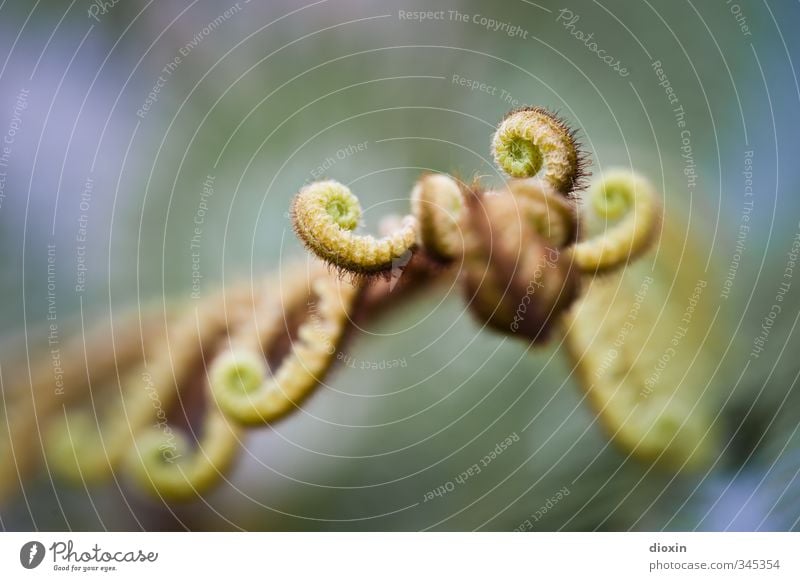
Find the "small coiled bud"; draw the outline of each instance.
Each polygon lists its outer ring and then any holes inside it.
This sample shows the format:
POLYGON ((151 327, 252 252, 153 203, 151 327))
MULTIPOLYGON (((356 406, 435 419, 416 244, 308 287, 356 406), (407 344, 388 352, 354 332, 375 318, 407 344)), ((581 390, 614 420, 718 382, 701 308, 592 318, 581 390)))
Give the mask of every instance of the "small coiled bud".
POLYGON ((255 298, 249 283, 206 299, 197 307, 195 312, 186 312, 172 320, 167 335, 147 346, 146 363, 128 372, 116 386, 105 388, 106 395, 96 401, 93 395, 92 407, 82 406, 68 408, 64 416, 53 422, 46 432, 44 449, 49 464, 55 473, 74 482, 96 482, 109 478, 127 455, 139 433, 154 424, 168 426, 167 413, 181 392, 190 385, 198 365, 202 365, 206 351, 214 346, 225 332, 253 308, 255 298))
MULTIPOLYGON (((84 459, 84 454, 65 448, 63 454, 50 455, 48 451, 71 442, 62 414, 62 407, 90 394, 92 398, 105 398, 113 383, 112 378, 136 368, 142 358, 142 344, 159 341, 163 334, 163 320, 171 316, 168 311, 146 309, 119 317, 113 326, 107 320, 71 337, 60 348, 60 359, 63 369, 57 380, 69 389, 59 390, 53 373, 49 351, 38 356, 43 360, 12 369, 9 377, 3 368, 2 387, 4 401, 0 405, 0 412, 8 421, 0 431, 0 504, 6 496, 17 490, 41 457, 39 452, 43 451, 49 467, 57 470, 77 458, 84 459), (38 424, 42 430, 44 439, 30 438, 31 426, 38 424), (134 327, 141 332, 130 332, 134 327)), ((87 464, 107 462, 99 441, 90 449, 99 453, 87 460, 87 464)), ((76 425, 75 439, 85 443, 92 436, 76 427, 87 423, 79 419, 76 425)), ((97 473, 89 469, 88 474, 97 473)))
POLYGON ((272 306, 265 319, 243 329, 231 341, 231 348, 215 358, 210 371, 210 387, 219 407, 230 419, 245 425, 263 425, 295 409, 323 379, 335 360, 349 322, 349 318, 360 292, 360 287, 332 277, 324 272, 312 276, 311 283, 316 302, 309 299, 307 280, 289 281, 281 288, 282 300, 272 306), (273 370, 267 362, 278 345, 289 339, 288 352, 273 370), (296 330, 296 338, 286 323, 302 314, 305 318, 296 330))
POLYGON ((589 193, 590 204, 601 219, 617 221, 614 225, 598 236, 576 244, 573 250, 574 259, 577 266, 586 273, 606 272, 624 265, 639 256, 649 248, 657 234, 662 212, 655 189, 645 178, 628 170, 617 169, 608 172, 591 186, 589 193))
POLYGON ((462 236, 459 227, 459 221, 464 208, 463 196, 458 182, 451 177, 441 174, 427 174, 418 181, 411 195, 412 211, 419 225, 422 246, 431 258, 439 262, 449 262, 461 254, 463 245, 462 236))
POLYGON ((212 409, 205 416, 201 433, 194 444, 188 434, 173 429, 156 426, 151 427, 141 433, 127 459, 127 468, 137 483, 151 493, 166 500, 185 500, 201 495, 219 482, 229 470, 237 455, 243 431, 234 424, 230 424, 218 410, 212 409))
POLYGON ((390 235, 377 239, 368 235, 358 235, 353 233, 359 223, 362 211, 357 198, 344 184, 331 180, 313 183, 303 188, 294 198, 291 210, 293 226, 298 237, 310 251, 323 260, 341 271, 357 276, 365 276, 390 273, 394 261, 415 248, 418 228, 416 221, 412 216, 405 217, 401 228, 390 235))
MULTIPOLYGON (((504 333, 517 334, 537 343, 544 342, 549 338, 551 328, 560 315, 577 298, 579 279, 561 251, 538 232, 530 215, 520 211, 520 206, 514 196, 507 192, 471 193, 467 196, 468 215, 466 221, 469 230, 465 246, 463 280, 470 309, 481 321, 504 333)), ((574 227, 564 224, 561 229, 568 231, 574 227)))
POLYGON ((496 164, 510 176, 516 178, 538 177, 551 187, 560 193, 566 195, 579 188, 584 173, 585 159, 572 131, 555 115, 540 107, 520 109, 510 112, 500 124, 492 140, 492 151, 496 164))
POLYGON ((45 434, 44 448, 50 469, 59 476, 74 483, 100 482, 110 477, 133 443, 136 433, 152 422, 164 420, 155 416, 159 413, 157 408, 170 401, 173 369, 164 362, 153 365, 154 375, 138 367, 121 378, 119 384, 105 389, 108 394, 104 397, 93 396, 94 404, 91 408, 80 406, 68 410, 63 416, 52 421, 45 434), (157 391, 152 378, 160 382, 161 389, 157 391))
POLYGON ((530 226, 554 248, 561 248, 575 243, 579 235, 578 221, 574 204, 563 197, 558 195, 538 179, 528 179, 512 180, 507 183, 507 191, 514 197, 519 209, 519 216, 528 222, 530 226))

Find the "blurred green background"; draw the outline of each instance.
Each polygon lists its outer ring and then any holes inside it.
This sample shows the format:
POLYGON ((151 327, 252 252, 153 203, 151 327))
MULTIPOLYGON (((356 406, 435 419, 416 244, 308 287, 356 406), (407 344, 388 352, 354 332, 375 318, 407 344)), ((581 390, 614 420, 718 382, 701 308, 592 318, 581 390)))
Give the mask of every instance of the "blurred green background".
POLYGON ((797 433, 797 288, 791 289, 764 353, 747 368, 732 354, 748 350, 775 295, 799 223, 800 90, 792 61, 800 61, 797 3, 660 1, 480 2, 239 2, 122 0, 102 12, 96 3, 9 0, 0 7, 0 132, 11 123, 21 90, 30 92, 14 142, 0 212, 0 322, 7 337, 1 366, 27 365, 25 343, 41 340, 47 314, 47 244, 56 244, 58 318, 73 328, 82 307, 86 321, 125 310, 141 301, 192 301, 192 237, 204 180, 213 175, 215 192, 203 217, 199 264, 203 294, 242 278, 256 277, 306 253, 291 233, 287 213, 291 196, 320 173, 350 185, 363 201, 367 229, 374 230, 383 214, 406 211, 411 185, 422 171, 439 171, 503 183, 491 160, 488 141, 497 122, 514 106, 535 103, 557 111, 579 132, 596 174, 610 166, 634 167, 664 190, 667 209, 683 212, 706 245, 690 251, 722 273, 709 281, 716 302, 736 244, 743 204, 745 151, 753 151, 754 206, 741 263, 721 317, 737 331, 719 374, 731 395, 719 421, 729 446, 711 470, 677 476, 636 462, 609 445, 570 373, 571 365, 555 347, 532 351, 522 342, 481 330, 465 310, 457 289, 428 294, 372 322, 350 347, 361 362, 402 361, 407 365, 383 370, 341 367, 298 414, 253 434, 229 484, 191 505, 163 505, 120 483, 84 489, 63 485, 43 472, 25 484, 25 494, 0 509, 4 529, 512 530, 566 486, 569 492, 535 523, 534 530, 797 529, 800 516, 800 438, 797 433), (689 192, 674 112, 651 64, 660 61, 685 112, 699 178, 689 192), (512 433, 521 437, 478 476, 431 502, 423 497, 472 465, 512 433), (628 70, 622 77, 570 32, 581 29, 628 70), (86 290, 77 291, 77 238, 86 214, 86 290), (443 11, 440 19, 417 21, 402 16, 413 11, 443 11), (90 177, 93 190, 88 208, 80 203, 90 177), (147 111, 142 109, 158 82, 163 85, 147 111))

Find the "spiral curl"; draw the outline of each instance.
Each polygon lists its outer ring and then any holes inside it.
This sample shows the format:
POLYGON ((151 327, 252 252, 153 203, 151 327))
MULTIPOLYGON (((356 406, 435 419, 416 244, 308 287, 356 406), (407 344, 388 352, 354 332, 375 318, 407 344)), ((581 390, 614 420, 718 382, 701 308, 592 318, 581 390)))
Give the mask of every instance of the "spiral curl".
POLYGON ((506 185, 506 190, 513 196, 518 209, 517 213, 519 218, 527 222, 537 234, 544 238, 551 247, 562 248, 573 244, 578 240, 579 234, 578 220, 575 205, 570 201, 559 195, 540 181, 535 179, 527 179, 511 180, 506 185))
POLYGON ((56 415, 62 405, 70 403, 89 392, 90 384, 92 396, 110 391, 111 377, 118 373, 124 374, 140 365, 143 356, 142 341, 157 341, 163 334, 164 313, 146 312, 142 314, 128 314, 118 319, 112 327, 109 320, 67 340, 60 350, 61 372, 60 383, 67 388, 60 392, 52 367, 52 356, 49 350, 39 363, 31 365, 29 377, 26 370, 3 378, 3 393, 8 394, 6 408, 2 413, 8 418, 7 433, 0 434, 0 501, 18 488, 21 480, 41 461, 43 451, 48 462, 54 461, 56 472, 64 461, 46 453, 52 442, 51 434, 59 433, 59 444, 69 440, 64 431, 59 432, 56 426, 63 426, 63 419, 56 415), (40 425, 43 432, 44 451, 39 447, 39 439, 30 437, 31 425, 40 425), (133 326, 139 327, 141 334, 127 332, 133 326))
POLYGON ((584 175, 585 157, 579 146, 574 134, 557 116, 540 107, 520 109, 510 112, 500 124, 492 140, 492 151, 496 164, 511 177, 516 178, 538 177, 561 194, 567 195, 580 188, 584 175))
MULTIPOLYGON (((108 405, 106 409, 99 410, 102 415, 96 416, 91 409, 84 406, 69 411, 62 417, 51 423, 46 433, 44 445, 49 467, 60 477, 75 483, 85 482, 90 483, 101 482, 109 476, 131 445, 135 431, 148 422, 152 413, 149 409, 132 400, 136 399, 128 394, 125 398, 108 405)), ((136 378, 128 376, 122 383, 128 385, 136 378)), ((139 375, 138 369, 134 374, 138 379, 139 375)))
POLYGON ((137 436, 150 425, 157 425, 164 430, 168 425, 167 412, 194 377, 196 369, 203 364, 204 353, 213 347, 226 332, 252 308, 254 299, 249 285, 228 290, 201 303, 195 311, 187 311, 174 321, 165 337, 150 343, 144 364, 135 368, 122 378, 117 394, 111 389, 105 398, 98 398, 98 406, 81 406, 67 411, 64 418, 50 424, 45 440, 45 454, 54 471, 62 477, 73 482, 99 482, 109 478, 120 465, 131 448, 137 436))
POLYGON ((573 250, 575 263, 583 272, 590 273, 606 272, 621 267, 639 256, 651 246, 657 233, 662 214, 657 194, 650 182, 638 174, 622 169, 616 169, 608 172, 591 186, 589 193, 589 200, 596 213, 602 218, 609 220, 617 220, 616 224, 599 236, 576 244, 573 250))
POLYGON ((436 261, 446 263, 451 261, 461 254, 463 243, 459 225, 464 208, 464 200, 459 183, 451 177, 441 174, 427 174, 420 179, 412 191, 411 198, 412 211, 419 225, 421 243, 426 252, 436 261))
POLYGON ((359 277, 391 273, 394 262, 416 248, 418 225, 416 219, 411 216, 405 217, 401 228, 390 235, 377 239, 369 235, 358 235, 353 233, 360 221, 362 212, 358 199, 346 186, 332 179, 313 183, 301 189, 292 202, 291 211, 292 222, 297 236, 311 252, 340 271, 359 277))
MULTIPOLYGON (((171 322, 167 336, 151 343, 144 357, 132 355, 121 370, 105 362, 92 370, 92 380, 102 388, 96 404, 68 408, 65 418, 52 423, 44 448, 54 470, 74 481, 101 481, 120 465, 147 491, 168 500, 185 500, 204 493, 221 480, 235 461, 245 429, 274 421, 291 412, 321 384, 337 358, 353 317, 374 316, 447 272, 459 277, 473 314, 490 328, 540 344, 551 336, 554 323, 565 315, 571 326, 566 335, 589 398, 614 441, 643 458, 668 457, 689 462, 703 455, 684 452, 688 443, 701 437, 707 417, 690 411, 690 392, 659 390, 644 404, 631 397, 641 366, 625 346, 604 379, 586 379, 604 364, 593 341, 597 330, 601 347, 610 344, 623 322, 614 297, 599 289, 582 298, 580 274, 611 271, 633 260, 650 247, 662 215, 657 196, 648 181, 634 173, 616 169, 591 186, 589 204, 598 218, 616 222, 598 237, 582 241, 574 192, 583 187, 586 159, 573 133, 558 117, 538 107, 512 111, 500 124, 491 142, 495 162, 513 178, 503 189, 486 192, 477 184, 463 188, 452 177, 436 173, 422 176, 411 193, 412 216, 390 216, 382 222, 380 238, 355 233, 363 214, 358 199, 347 187, 331 179, 307 185, 292 199, 292 227, 310 252, 349 278, 333 276, 321 266, 285 272, 280 285, 230 291, 171 322), (200 421, 184 409, 187 428, 168 420, 166 411, 184 403, 181 394, 202 399, 200 421), (110 376, 115 369, 124 373, 117 401, 110 376), (613 302, 609 324, 599 313, 613 302), (461 273, 449 267, 462 258, 461 273)), ((51 414, 54 400, 45 398, 32 411, 51 414)), ((0 473, 0 497, 15 473, 0 473)), ((15 452, 0 438, 0 458, 15 452)), ((17 422, 9 427, 14 441, 25 422, 17 422)), ((638 330, 630 333, 631 350, 644 331, 638 330)), ((33 383, 46 383, 53 378, 49 371, 33 383)), ((652 319, 651 312, 643 309, 642 320, 652 319)), ((643 362, 650 367, 657 350, 643 362)))
POLYGON ((232 420, 244 425, 262 425, 274 420, 295 409, 320 383, 333 363, 346 331, 351 313, 360 293, 361 286, 337 279, 324 273, 320 273, 307 280, 288 281, 281 289, 281 300, 267 305, 267 311, 252 324, 244 326, 231 340, 231 347, 215 359, 210 369, 210 384, 213 396, 223 413, 232 420), (287 319, 297 318, 301 312, 306 319, 298 325, 295 338, 290 337, 289 353, 285 355, 273 371, 267 363, 270 354, 281 340, 286 338, 287 319), (308 291, 309 283, 316 302, 312 301, 308 291))
POLYGON ((152 426, 138 435, 134 448, 129 451, 127 459, 127 470, 138 484, 147 491, 166 500, 186 500, 203 494, 218 484, 231 467, 237 456, 243 432, 240 426, 230 423, 217 409, 211 409, 204 417, 201 433, 197 435, 172 430, 168 431, 152 426))

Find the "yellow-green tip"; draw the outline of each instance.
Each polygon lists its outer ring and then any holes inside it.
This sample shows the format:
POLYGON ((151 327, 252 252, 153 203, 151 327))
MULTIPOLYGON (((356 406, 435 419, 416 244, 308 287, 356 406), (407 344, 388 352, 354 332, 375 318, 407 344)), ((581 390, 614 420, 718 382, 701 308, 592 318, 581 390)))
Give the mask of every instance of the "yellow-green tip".
POLYGON ((346 186, 333 180, 326 180, 307 185, 294 198, 291 211, 293 226, 298 237, 310 251, 329 264, 344 272, 355 275, 389 274, 395 261, 415 248, 418 228, 416 220, 411 216, 406 216, 398 230, 382 238, 358 235, 352 232, 357 226, 361 216, 361 208, 357 198, 346 186))
POLYGON ((543 108, 536 107, 519 109, 509 113, 501 123, 492 139, 492 152, 496 163, 505 173, 515 178, 539 178, 560 193, 566 195, 581 187, 581 179, 584 175, 585 160, 573 133, 562 120, 543 108))
POLYGON ((660 203, 655 189, 644 177, 625 169, 615 169, 609 171, 599 180, 592 184, 589 193, 591 206, 600 217, 606 220, 614 220, 602 234, 576 244, 573 248, 575 262, 579 269, 588 273, 594 273, 612 270, 623 266, 650 248, 657 235, 662 213, 660 203))

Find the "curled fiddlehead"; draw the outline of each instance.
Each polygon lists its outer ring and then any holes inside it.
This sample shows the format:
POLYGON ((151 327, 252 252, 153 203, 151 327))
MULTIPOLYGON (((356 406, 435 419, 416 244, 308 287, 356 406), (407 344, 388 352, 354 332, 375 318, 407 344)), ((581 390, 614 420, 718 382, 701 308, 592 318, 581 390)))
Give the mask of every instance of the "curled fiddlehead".
MULTIPOLYGON (((59 358, 59 373, 55 374, 53 368, 53 353, 49 348, 40 362, 32 364, 29 375, 27 369, 3 378, 3 391, 11 396, 3 413, 8 418, 7 433, 0 434, 0 500, 19 486, 20 482, 42 457, 38 438, 30 438, 31 426, 39 425, 44 433, 45 458, 49 461, 54 460, 56 472, 62 462, 47 453, 52 433, 58 433, 58 426, 64 423, 58 412, 62 405, 68 405, 85 397, 91 387, 91 394, 104 397, 117 372, 124 374, 138 366, 143 357, 142 342, 156 341, 163 336, 163 322, 165 313, 148 312, 141 314, 128 314, 118 318, 112 327, 111 320, 100 323, 88 330, 70 338, 56 352, 59 358), (130 333, 131 328, 138 328, 141 333, 130 333)), ((60 436, 65 439, 65 433, 61 431, 60 436)))
POLYGON ((292 222, 297 236, 311 252, 340 271, 358 277, 389 273, 396 261, 414 251, 417 241, 418 222, 411 216, 407 216, 396 232, 378 239, 368 235, 358 235, 353 232, 358 226, 362 212, 358 198, 344 185, 331 179, 312 183, 304 187, 294 198, 291 209, 292 222))
POLYGON ((224 334, 252 308, 253 297, 248 286, 230 289, 203 302, 195 310, 187 311, 173 321, 165 337, 150 343, 145 362, 124 376, 117 392, 110 389, 104 398, 98 398, 99 406, 82 406, 68 410, 64 417, 52 423, 45 439, 45 452, 56 473, 69 480, 96 482, 109 477, 125 457, 139 433, 151 424, 165 430, 168 425, 167 412, 193 377, 198 366, 202 365, 205 351, 214 346, 224 334))
POLYGON ((146 490, 166 500, 183 500, 203 494, 219 482, 230 468, 236 458, 243 432, 240 426, 230 422, 214 407, 205 414, 199 434, 193 434, 195 443, 189 433, 171 429, 165 430, 158 427, 149 427, 137 437, 134 448, 129 451, 127 461, 128 469, 136 482, 146 490))
MULTIPOLYGON (((241 302, 239 315, 231 317, 225 304, 203 306, 199 324, 194 312, 170 326, 168 343, 160 342, 146 367, 134 367, 123 383, 120 405, 102 406, 99 420, 86 409, 70 410, 65 421, 56 424, 49 445, 56 469, 78 480, 107 476, 123 459, 135 480, 150 491, 167 499, 188 499, 218 482, 235 458, 244 428, 262 425, 291 412, 321 383, 340 352, 351 317, 373 316, 447 272, 461 278, 472 313, 489 327, 539 344, 552 334, 553 323, 569 310, 568 318, 580 307, 589 310, 567 341, 579 351, 594 327, 610 332, 595 315, 609 297, 601 294, 601 303, 579 300, 581 274, 610 271, 638 257, 652 242, 661 214, 655 193, 645 180, 629 172, 610 172, 591 189, 589 203, 597 216, 614 224, 598 237, 581 242, 575 189, 580 189, 586 163, 575 136, 559 118, 538 107, 513 111, 499 126, 491 144, 496 163, 513 178, 504 187, 485 192, 477 183, 465 188, 448 175, 422 175, 411 194, 411 216, 391 216, 382 223, 380 238, 356 234, 361 217, 360 203, 347 187, 335 181, 315 182, 301 189, 291 204, 292 223, 299 238, 312 253, 347 277, 335 277, 317 265, 309 271, 290 271, 268 296, 241 302), (202 420, 187 418, 188 430, 165 420, 152 401, 170 410, 186 391, 204 396, 202 420), (145 371, 154 388, 142 388, 145 371), (200 391, 192 388, 201 371, 200 391), (460 260, 463 269, 447 268, 460 260)), ((697 420, 684 432, 678 423, 690 407, 685 397, 672 404, 674 392, 655 392, 645 405, 630 405, 630 392, 640 379, 626 385, 615 369, 589 395, 602 421, 616 431, 612 437, 624 447, 657 455, 670 447, 663 440, 678 435, 681 446, 698 435, 705 424, 697 420)), ((596 353, 590 349, 578 364, 583 374, 597 371, 596 353)), ((619 369, 640 372, 635 363, 619 369)))
POLYGON ((251 324, 246 325, 231 338, 231 347, 214 360, 210 373, 210 383, 213 395, 223 413, 232 420, 247 425, 257 425, 267 423, 295 409, 323 379, 328 370, 335 361, 338 349, 344 337, 352 310, 359 296, 361 285, 343 281, 318 270, 309 278, 290 278, 281 285, 280 300, 265 305, 267 310, 251 324), (268 363, 280 342, 288 340, 288 351, 273 368, 268 363), (292 336, 290 319, 303 319, 296 330, 296 337, 292 336))
POLYGON ((492 140, 492 151, 495 161, 500 168, 513 178, 538 177, 558 192, 567 195, 580 187, 584 172, 585 159, 573 132, 555 115, 540 107, 517 109, 508 114, 500 124, 492 140))
POLYGON ((584 176, 585 159, 572 131, 554 115, 541 108, 524 108, 512 112, 501 122, 492 140, 492 152, 499 167, 514 178, 500 191, 481 193, 479 187, 473 187, 467 203, 464 285, 470 300, 470 307, 480 320, 505 333, 517 334, 534 342, 546 341, 558 316, 573 303, 578 294, 578 277, 568 250, 580 237, 574 201, 569 198, 584 176))
POLYGON ((544 238, 551 247, 560 249, 572 245, 577 241, 579 234, 578 220, 575 206, 573 202, 559 195, 540 181, 535 179, 520 179, 508 181, 505 191, 511 194, 517 209, 517 217, 527 223, 536 233, 544 238))
POLYGON ((464 200, 459 183, 451 177, 441 174, 426 174, 418 181, 411 194, 412 211, 419 225, 422 246, 433 259, 445 263, 451 261, 461 254, 463 243, 459 223, 464 207, 464 200))
MULTIPOLYGON (((145 400, 131 387, 141 380, 141 373, 138 368, 121 380, 126 396, 115 400, 115 393, 107 394, 107 398, 114 400, 106 405, 104 409, 98 409, 98 416, 87 405, 68 411, 63 417, 57 418, 50 425, 45 438, 45 450, 50 468, 60 477, 76 482, 97 482, 105 479, 128 450, 136 430, 147 424, 153 414, 151 402, 145 400)), ((104 390, 111 393, 114 389, 109 386, 104 390)))
POLYGON ((573 250, 575 264, 586 273, 604 272, 624 265, 641 254, 649 248, 657 234, 661 216, 661 209, 655 189, 645 178, 626 170, 611 170, 590 187, 589 194, 589 201, 596 214, 603 219, 616 222, 601 235, 576 244, 573 250))

